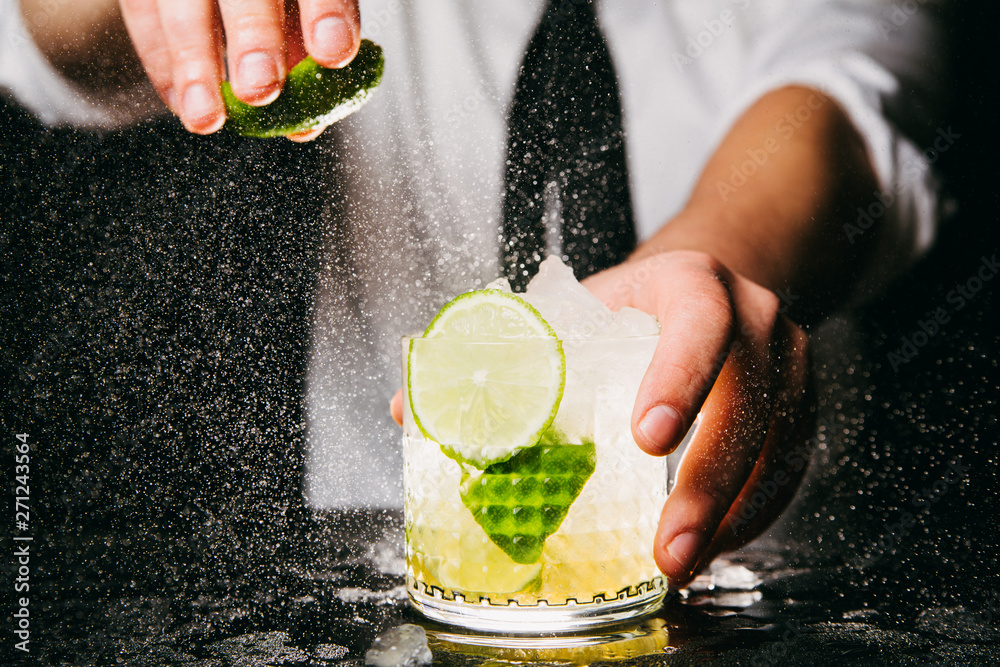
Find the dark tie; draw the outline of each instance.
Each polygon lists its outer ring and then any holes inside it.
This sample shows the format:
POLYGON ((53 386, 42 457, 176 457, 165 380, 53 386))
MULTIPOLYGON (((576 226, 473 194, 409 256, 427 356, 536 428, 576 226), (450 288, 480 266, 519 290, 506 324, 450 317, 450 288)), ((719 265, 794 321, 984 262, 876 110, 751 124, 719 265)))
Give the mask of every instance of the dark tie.
POLYGON ((561 253, 580 278, 623 261, 636 244, 626 166, 619 94, 608 48, 598 26, 592 0, 550 0, 521 65, 508 122, 508 140, 503 211, 504 265, 514 289, 523 289, 547 251, 560 245, 550 237, 561 236, 561 253))

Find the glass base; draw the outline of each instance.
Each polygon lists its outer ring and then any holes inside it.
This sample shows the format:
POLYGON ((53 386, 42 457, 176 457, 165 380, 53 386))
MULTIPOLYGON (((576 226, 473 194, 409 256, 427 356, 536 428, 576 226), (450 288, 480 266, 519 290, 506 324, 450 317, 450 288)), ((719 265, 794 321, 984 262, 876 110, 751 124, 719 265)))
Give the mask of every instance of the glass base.
POLYGON ((551 606, 541 602, 537 605, 524 606, 513 603, 509 605, 474 604, 452 599, 446 599, 440 595, 430 595, 409 584, 408 591, 411 604, 426 617, 439 622, 482 632, 533 635, 552 633, 569 633, 618 624, 653 613, 661 607, 666 591, 661 578, 642 586, 647 591, 641 596, 625 596, 603 602, 581 604, 571 601, 565 605, 551 606))
POLYGON ((580 633, 531 636, 504 634, 487 634, 426 621, 419 623, 426 631, 429 645, 435 656, 453 654, 483 658, 496 662, 525 664, 550 663, 573 665, 586 665, 599 661, 614 661, 648 655, 661 655, 670 644, 670 636, 666 622, 655 616, 647 617, 610 627, 603 627, 580 633))

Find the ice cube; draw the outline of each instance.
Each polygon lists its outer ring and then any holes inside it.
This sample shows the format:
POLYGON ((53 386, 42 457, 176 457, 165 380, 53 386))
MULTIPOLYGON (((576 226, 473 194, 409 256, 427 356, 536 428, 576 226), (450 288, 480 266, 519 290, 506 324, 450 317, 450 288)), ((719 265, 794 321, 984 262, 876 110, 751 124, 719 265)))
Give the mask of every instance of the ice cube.
POLYGON ((566 339, 595 337, 603 335, 611 324, 611 312, 604 303, 576 280, 571 269, 554 256, 550 256, 541 263, 537 274, 529 283, 523 296, 556 331, 560 338, 566 339))
POLYGON ((433 657, 428 645, 426 633, 422 627, 411 624, 404 624, 390 630, 376 637, 370 649, 365 654, 365 664, 374 667, 416 667, 420 665, 429 665, 432 661, 433 657))
POLYGON ((730 590, 747 591, 755 589, 761 582, 760 578, 752 571, 742 565, 730 563, 722 559, 714 561, 710 566, 711 582, 711 588, 730 590))
POLYGON ((654 316, 640 310, 626 306, 612 314, 613 326, 616 335, 631 336, 659 335, 660 331, 660 325, 654 316))
POLYGON ((486 285, 484 289, 491 289, 511 293, 512 289, 508 279, 504 277, 500 277, 486 285))
POLYGON ((550 256, 541 262, 537 274, 532 278, 527 287, 526 294, 574 302, 585 310, 591 310, 597 312, 609 312, 603 302, 599 299, 576 279, 571 268, 563 263, 556 256, 550 256))

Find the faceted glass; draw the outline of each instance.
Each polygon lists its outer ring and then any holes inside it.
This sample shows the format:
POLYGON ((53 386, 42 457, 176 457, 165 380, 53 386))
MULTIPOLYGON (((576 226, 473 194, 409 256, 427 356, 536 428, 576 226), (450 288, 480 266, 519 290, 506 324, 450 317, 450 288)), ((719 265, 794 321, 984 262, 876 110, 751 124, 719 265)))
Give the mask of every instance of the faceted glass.
MULTIPOLYGON (((665 593, 665 582, 652 557, 653 536, 668 489, 667 460, 642 453, 631 436, 630 419, 639 384, 651 360, 659 336, 563 340, 566 363, 565 387, 551 430, 559 437, 515 454, 510 461, 478 470, 446 456, 439 444, 425 437, 416 425, 404 393, 404 483, 408 594, 415 608, 435 620, 489 632, 528 633, 573 631, 619 622, 657 609, 665 593)), ((413 345, 454 346, 455 340, 414 338, 413 345)), ((408 386, 406 364, 411 338, 403 339, 403 387, 408 386)), ((517 343, 487 342, 472 345, 494 346, 517 343)))

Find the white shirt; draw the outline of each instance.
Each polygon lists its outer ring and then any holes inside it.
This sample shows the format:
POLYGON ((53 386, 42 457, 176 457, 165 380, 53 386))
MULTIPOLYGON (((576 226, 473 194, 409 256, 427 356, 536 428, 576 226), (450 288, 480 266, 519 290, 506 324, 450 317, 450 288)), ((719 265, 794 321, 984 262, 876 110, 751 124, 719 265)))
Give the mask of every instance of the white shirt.
MULTIPOLYGON (((399 337, 421 329, 450 296, 484 285, 498 275, 500 209, 505 145, 505 119, 521 58, 544 7, 540 0, 361 0, 362 32, 386 49, 386 69, 383 84, 364 109, 335 126, 337 162, 334 177, 345 196, 344 211, 330 219, 331 232, 318 286, 306 401, 308 418, 307 497, 315 506, 401 506, 399 432, 388 417, 388 402, 400 383, 399 337)), ((876 220, 893 232, 880 235, 879 259, 863 278, 868 288, 897 275, 932 244, 937 214, 937 193, 929 163, 934 157, 933 109, 941 100, 937 26, 926 2, 891 3, 886 0, 682 0, 658 2, 598 2, 598 15, 619 77, 629 170, 638 237, 645 240, 680 210, 709 156, 736 119, 765 92, 792 83, 821 89, 845 110, 864 140, 882 192, 892 192, 893 205, 876 220), (909 139, 902 129, 931 129, 918 140, 909 139)), ((54 73, 30 42, 8 38, 0 46, 0 84, 49 124, 109 125, 129 118, 114 102, 88 99, 54 73)), ((19 17, 11 0, 2 0, 3 35, 17 34, 19 17)), ((737 185, 753 164, 734 165, 729 185, 737 185)), ((778 131, 790 132, 811 113, 805 108, 778 131)))

